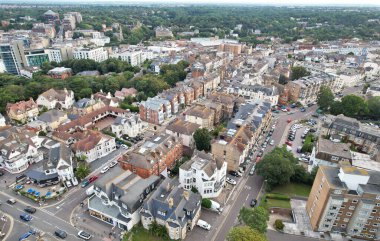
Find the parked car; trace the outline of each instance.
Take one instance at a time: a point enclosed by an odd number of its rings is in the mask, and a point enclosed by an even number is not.
[[[23,210],[28,213],[33,214],[36,212],[36,208],[30,207],[32,206],[28,206]]]
[[[301,112],[305,112],[307,110],[303,107],[301,108],[300,109]]]
[[[197,226],[198,226],[206,230],[210,230],[211,229],[211,225],[205,221],[200,219],[197,221]]]
[[[26,213],[24,213],[20,215],[20,218],[24,221],[28,222],[32,220],[34,218],[32,216]]]
[[[61,230],[57,230],[54,232],[55,236],[56,236],[62,239],[65,239],[67,237],[67,233],[65,231]]]
[[[310,128],[309,132],[313,133],[317,131],[315,129],[311,129]]]
[[[26,233],[23,234],[19,239],[19,241],[21,241],[25,240],[32,235],[35,235],[36,234],[35,230],[32,229]]]
[[[128,146],[124,144],[123,145],[122,143],[121,148],[128,149]]]
[[[271,140],[269,144],[273,146],[274,144],[274,140]]]
[[[100,172],[103,174],[107,172],[108,171],[110,167],[107,165],[108,166],[104,166],[101,170]]]
[[[91,239],[92,236],[88,233],[82,230],[81,229],[78,233],[78,236],[83,239],[87,240]]]
[[[292,142],[290,141],[286,141],[285,143],[287,144],[285,145],[292,146]]]
[[[252,199],[250,203],[251,208],[252,207],[255,207],[257,203],[257,199]]]
[[[17,201],[14,199],[9,199],[8,198],[7,203],[12,205],[16,203]]]
[[[239,176],[238,172],[234,171],[229,171],[228,173],[233,176],[238,177]]]
[[[235,180],[229,177],[227,177],[226,180],[226,182],[232,185],[236,185],[237,183]]]
[[[76,177],[72,178],[74,179],[71,179],[73,186],[77,186],[79,183]]]
[[[68,180],[64,183],[66,183],[67,188],[70,188],[72,185],[70,181],[71,180]]]
[[[112,161],[109,165],[110,169],[111,168],[117,165],[118,163],[118,161]]]
[[[255,169],[255,165],[253,165],[249,173],[249,175],[254,175]]]
[[[89,178],[89,182],[91,183],[98,179],[98,176],[94,175],[96,176],[93,176]]]
[[[302,146],[298,146],[297,149],[297,153],[300,153],[301,152]]]
[[[81,187],[83,188],[89,185],[90,183],[90,181],[86,179],[85,178],[82,182]]]

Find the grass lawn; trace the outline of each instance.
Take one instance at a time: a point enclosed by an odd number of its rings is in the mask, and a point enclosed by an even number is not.
[[[275,187],[271,192],[272,193],[274,193],[286,195],[290,197],[295,196],[297,196],[308,197],[311,190],[311,186],[303,184],[293,183],[288,183],[288,184],[280,186]]]
[[[169,239],[165,239],[151,235],[148,230],[144,229],[142,225],[136,225],[133,229],[124,236],[123,241],[129,241],[127,240],[134,241],[169,241]],[[132,235],[131,239],[128,238]]]
[[[290,201],[285,200],[281,200],[271,199],[267,198],[267,200],[266,204],[267,208],[276,207],[285,208],[289,208],[289,209],[291,208]]]

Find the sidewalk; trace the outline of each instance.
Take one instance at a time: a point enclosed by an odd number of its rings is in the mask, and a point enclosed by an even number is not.
[[[0,240],[7,240],[7,239],[13,228],[13,218],[7,214],[5,213],[1,213],[0,220]]]

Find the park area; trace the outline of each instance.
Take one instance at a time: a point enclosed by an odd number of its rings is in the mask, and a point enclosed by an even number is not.
[[[282,208],[286,208],[290,209],[291,207],[290,203],[290,199],[294,197],[298,197],[307,198],[309,195],[311,188],[311,186],[303,184],[295,183],[288,183],[288,184],[275,187],[272,191],[268,193],[264,196],[262,202],[263,200],[262,205],[264,205],[268,208],[277,207]]]

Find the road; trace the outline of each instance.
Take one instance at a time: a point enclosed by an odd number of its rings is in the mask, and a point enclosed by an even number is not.
[[[23,209],[29,204],[19,199],[13,206],[5,202],[1,206],[1,210],[6,213],[12,217],[14,221],[14,225],[9,237],[8,236],[8,240],[18,240],[22,234],[27,232],[32,229],[40,231],[41,230],[45,233],[43,237],[45,237],[45,240],[59,240],[54,236],[54,232],[58,229],[65,230],[68,234],[66,240],[71,241],[78,240],[77,236],[78,230],[71,226],[71,224],[63,219],[57,215],[53,215],[45,210],[38,208],[36,213],[32,214],[33,218],[30,222],[25,222],[20,219],[20,214],[25,213]],[[5,201],[11,197],[5,193],[0,193],[0,198]]]

